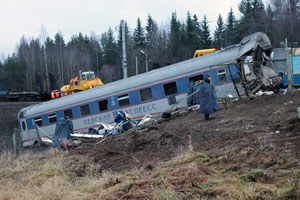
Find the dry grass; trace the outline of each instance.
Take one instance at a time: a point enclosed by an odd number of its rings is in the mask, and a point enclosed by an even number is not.
[[[34,199],[108,199],[157,199],[161,200],[186,199],[212,199],[213,197],[219,199],[295,199],[299,198],[299,179],[300,169],[288,170],[283,170],[278,166],[274,166],[266,170],[247,169],[233,170],[234,166],[220,162],[216,162],[217,158],[212,159],[203,154],[193,151],[191,144],[187,151],[183,151],[174,159],[166,163],[162,163],[151,170],[134,170],[118,174],[108,171],[101,171],[101,166],[94,164],[84,157],[78,156],[76,157],[67,155],[67,153],[53,150],[37,153],[26,152],[16,157],[12,155],[7,156],[3,154],[0,157],[1,168],[0,169],[0,199]]]

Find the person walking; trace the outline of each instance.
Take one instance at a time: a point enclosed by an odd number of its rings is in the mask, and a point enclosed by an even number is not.
[[[200,111],[201,114],[204,114],[205,118],[205,120],[209,120],[211,119],[209,116],[209,115],[215,113],[213,112],[219,110],[219,107],[215,96],[213,90],[212,86],[210,83],[210,81],[209,74],[204,74],[203,82],[200,85],[199,89],[200,89],[199,93]]]

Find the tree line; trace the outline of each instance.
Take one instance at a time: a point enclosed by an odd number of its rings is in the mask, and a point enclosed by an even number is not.
[[[172,13],[170,21],[167,27],[159,27],[154,19],[149,14],[144,28],[141,21],[138,17],[135,29],[130,31],[125,21],[125,30],[128,76],[133,76],[145,72],[145,66],[147,61],[150,70],[159,68],[191,58],[197,49],[216,48],[223,48],[239,42],[244,37],[255,32],[261,31],[266,33],[270,38],[274,47],[280,47],[280,42],[287,38],[292,46],[297,45],[298,39],[300,14],[299,5],[299,0],[272,0],[266,5],[260,0],[241,0],[239,7],[240,16],[238,19],[231,8],[226,17],[219,14],[214,32],[206,15],[200,20],[196,14],[187,12],[186,21],[180,21],[177,17],[176,12]],[[8,88],[18,91],[49,91],[60,88],[63,84],[68,84],[70,79],[78,76],[79,70],[85,71],[92,70],[106,83],[123,78],[122,63],[122,35],[120,22],[116,35],[111,27],[107,32],[97,35],[93,33],[89,36],[80,33],[71,37],[70,41],[66,43],[62,33],[58,32],[53,38],[48,37],[46,28],[42,25],[39,38],[21,38],[15,52],[0,63],[0,86],[4,89]]]

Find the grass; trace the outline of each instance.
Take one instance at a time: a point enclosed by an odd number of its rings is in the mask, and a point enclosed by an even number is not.
[[[4,199],[8,200],[13,199],[83,199],[87,200],[92,199],[159,199],[157,200],[189,199],[295,199],[299,198],[299,181],[300,167],[293,170],[284,170],[277,168],[280,166],[274,166],[264,170],[245,168],[233,170],[235,165],[231,165],[220,162],[215,162],[220,158],[210,158],[204,154],[195,152],[190,148],[185,152],[181,152],[177,157],[170,161],[165,163],[161,163],[152,170],[147,170],[139,169],[116,174],[110,171],[103,171],[99,173],[100,166],[89,162],[88,158],[81,156],[70,156],[63,152],[58,152],[53,150],[37,153],[26,152],[17,157],[12,155],[8,156],[0,155],[0,199]]]

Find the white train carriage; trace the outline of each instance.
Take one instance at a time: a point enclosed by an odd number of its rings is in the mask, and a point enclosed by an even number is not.
[[[245,95],[245,91],[241,81],[235,81],[242,79],[239,65],[235,64],[239,60],[246,55],[253,55],[257,57],[256,52],[268,52],[271,48],[269,39],[264,33],[256,33],[243,39],[241,43],[210,54],[178,63],[129,78],[110,83],[103,86],[35,105],[21,109],[18,115],[23,144],[25,146],[32,145],[37,139],[34,130],[36,124],[45,132],[52,136],[54,135],[56,123],[59,119],[65,116],[69,116],[72,120],[74,125],[74,132],[79,132],[85,129],[98,126],[98,122],[112,123],[118,110],[123,110],[130,114],[133,118],[141,118],[147,114],[156,115],[166,110],[169,106],[168,95],[175,95],[176,101],[187,97],[187,89],[190,81],[198,80],[201,74],[210,73],[212,81],[214,87],[218,98],[224,97],[231,93],[234,96],[241,95]],[[187,106],[186,101],[180,101],[174,108],[181,108]],[[45,137],[42,131],[40,136]]]

